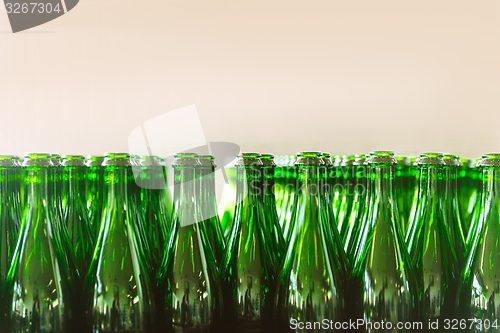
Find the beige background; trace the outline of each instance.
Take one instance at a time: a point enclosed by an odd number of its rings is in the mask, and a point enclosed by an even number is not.
[[[252,1],[82,0],[75,9],[58,19],[23,33],[11,34],[5,9],[0,10],[0,154],[21,154],[27,151],[96,154],[111,150],[127,150],[129,133],[145,121],[174,109],[196,104],[207,140],[239,143],[243,149],[287,154],[306,149],[317,149],[339,154],[366,152],[373,149],[391,149],[404,154],[435,150],[452,152],[470,157],[499,150],[500,136],[500,1],[403,1],[375,0],[365,1]]]

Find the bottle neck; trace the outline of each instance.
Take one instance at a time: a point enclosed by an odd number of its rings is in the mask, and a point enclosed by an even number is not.
[[[252,166],[237,166],[237,187],[236,191],[237,195],[237,203],[241,203],[245,200],[256,198],[257,196],[261,194],[261,187],[259,183],[261,182],[261,174],[259,171],[258,167]]]
[[[174,167],[174,200],[176,207],[179,202],[184,201],[196,203],[196,186],[197,178],[196,171],[194,167]]]
[[[394,194],[393,182],[394,178],[394,171],[392,166],[378,166],[376,165],[371,167],[369,178],[369,187],[371,190],[372,196],[376,198],[380,202],[393,202]]]
[[[18,184],[20,180],[20,174],[17,168],[11,167],[0,167],[0,204],[7,204],[8,206],[17,205],[16,197],[18,189]]]
[[[419,172],[420,193],[427,198],[432,198],[441,196],[441,191],[442,187],[441,185],[442,177],[443,179],[441,169],[435,166],[421,166]]]
[[[443,175],[445,184],[444,189],[445,193],[444,196],[445,200],[459,201],[458,200],[458,171],[456,166],[446,166],[444,169]]]
[[[318,197],[324,194],[322,190],[321,182],[323,178],[322,166],[317,165],[310,166],[299,166],[297,171],[298,175],[298,192],[300,196],[314,197]]]
[[[108,192],[108,205],[119,202],[128,202],[128,198],[131,193],[131,185],[134,180],[132,171],[130,167],[124,166],[117,166],[111,165],[106,167],[105,172],[105,182]]]
[[[481,207],[490,207],[495,206],[499,204],[500,184],[500,168],[496,167],[484,167],[482,173],[483,190],[483,194],[481,200]]]
[[[85,179],[85,167],[65,167],[63,173],[63,190],[64,196],[66,200],[79,199],[79,196],[84,193]]]
[[[48,201],[50,189],[52,189],[52,174],[48,167],[43,167],[31,166],[25,168],[25,181],[28,201],[30,206],[37,202],[47,203]]]
[[[217,212],[217,205],[215,195],[215,173],[213,168],[205,167],[207,168],[200,168],[200,181],[202,200],[204,219],[207,219],[216,216]]]

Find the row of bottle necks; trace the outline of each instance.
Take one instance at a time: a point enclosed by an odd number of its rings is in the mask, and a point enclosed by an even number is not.
[[[274,155],[246,153],[239,156],[233,168],[228,168],[229,182],[219,217],[214,188],[215,158],[191,153],[177,154],[173,164],[175,186],[173,200],[165,184],[165,167],[158,157],[131,158],[129,154],[108,154],[105,158],[70,155],[61,160],[47,154],[28,154],[21,165],[11,157],[0,157],[2,222],[1,300],[3,310],[0,325],[11,332],[59,332],[80,330],[87,332],[216,332],[227,330],[232,332],[301,331],[334,331],[340,327],[370,332],[400,332],[430,329],[437,321],[439,330],[456,327],[464,331],[496,332],[498,309],[500,262],[485,274],[480,249],[490,249],[490,263],[500,259],[500,251],[486,239],[485,230],[491,216],[487,212],[499,207],[483,183],[491,182],[498,155],[485,155],[476,168],[452,155],[423,154],[412,163],[408,158],[395,158],[391,152],[377,152],[332,160],[327,153],[301,152],[293,161],[276,165]]]

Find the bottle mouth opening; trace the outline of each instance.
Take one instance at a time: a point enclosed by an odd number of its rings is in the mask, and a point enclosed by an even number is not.
[[[211,155],[199,155],[198,157],[200,161],[213,161],[214,159],[215,158]]]

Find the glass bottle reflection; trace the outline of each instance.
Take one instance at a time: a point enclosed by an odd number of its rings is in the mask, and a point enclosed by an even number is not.
[[[10,295],[10,323],[12,332],[26,332],[49,333],[70,332],[71,307],[70,302],[70,288],[71,282],[66,254],[61,249],[59,236],[56,232],[54,212],[49,197],[49,188],[52,184],[51,174],[49,170],[51,163],[48,154],[28,154],[23,163],[25,169],[27,197],[27,206],[24,212],[20,233],[13,261],[9,271],[6,284]]]
[[[344,314],[344,286],[343,282],[345,267],[342,267],[343,262],[332,253],[331,227],[325,209],[326,200],[323,200],[323,194],[320,188],[322,173],[321,166],[323,162],[318,152],[301,152],[298,157],[296,164],[298,179],[296,202],[296,210],[292,221],[295,231],[292,235],[279,280],[279,289],[277,299],[277,327],[279,332],[305,332],[305,329],[291,327],[290,323],[294,320],[301,322],[342,321]],[[306,332],[324,332],[330,331],[323,328],[316,328]]]
[[[172,165],[174,169],[174,205],[172,219],[173,225],[167,248],[165,249],[157,280],[158,289],[164,290],[164,303],[159,305],[159,331],[169,331],[183,333],[219,332],[221,297],[218,274],[216,269],[214,256],[204,226],[200,206],[200,192],[196,190],[199,185],[200,180],[197,168],[201,165],[196,153],[183,153],[175,155],[175,159]]]
[[[106,198],[99,236],[86,280],[86,286],[88,290],[85,294],[89,297],[82,300],[88,310],[86,314],[90,316],[86,322],[92,326],[89,330],[95,333],[106,332],[129,332],[146,333],[151,331],[151,319],[154,313],[154,307],[152,303],[151,287],[148,263],[145,253],[145,247],[138,231],[140,227],[135,206],[130,199],[130,187],[135,183],[128,154],[120,153],[109,153],[103,163],[105,167]]]
[[[486,333],[497,332],[500,324],[500,245],[499,241],[500,237],[500,154],[487,154],[478,162],[482,175],[483,184],[480,198],[481,202],[481,210],[473,236],[462,279],[461,290],[459,294],[459,317],[469,319],[475,319],[476,323],[469,332]]]
[[[396,161],[392,152],[373,152],[366,162],[370,167],[369,181],[370,195],[368,203],[368,210],[366,230],[359,248],[361,250],[354,275],[361,278],[361,307],[365,321],[375,322],[388,321],[394,324],[398,322],[411,322],[417,319],[414,312],[417,306],[418,294],[415,282],[415,278],[403,239],[398,221],[399,216],[394,198],[393,180]],[[408,330],[397,330],[395,324],[392,330],[384,330],[373,327],[366,327],[366,332],[408,332]]]
[[[257,153],[242,153],[236,162],[237,174],[237,204],[234,217],[233,227],[222,263],[222,277],[224,292],[225,317],[224,324],[229,332],[266,332],[272,328],[272,316],[275,286],[275,269],[273,260],[270,233],[267,229],[263,207],[263,203],[260,197],[260,191],[262,163]]]

